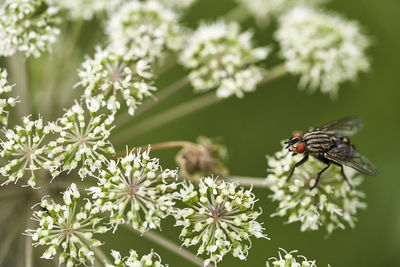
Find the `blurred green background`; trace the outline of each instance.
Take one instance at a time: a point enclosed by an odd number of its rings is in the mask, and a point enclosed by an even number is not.
[[[256,189],[255,194],[261,199],[258,203],[263,209],[262,221],[271,240],[255,240],[246,261],[240,261],[228,255],[219,266],[265,266],[266,258],[277,255],[279,246],[288,250],[297,249],[309,259],[315,259],[320,266],[400,266],[400,208],[399,149],[398,134],[400,130],[400,35],[398,31],[400,24],[400,1],[396,0],[377,1],[373,0],[356,1],[341,0],[329,2],[327,8],[338,12],[350,19],[358,20],[373,39],[373,45],[369,52],[372,67],[369,73],[361,75],[358,82],[342,84],[338,100],[333,101],[327,96],[319,93],[309,94],[297,89],[297,77],[286,77],[264,85],[241,99],[232,98],[211,107],[168,124],[146,135],[126,143],[138,145],[173,140],[195,140],[198,135],[222,137],[224,144],[229,148],[230,156],[229,166],[231,174],[236,175],[262,177],[266,176],[266,154],[271,154],[280,149],[280,140],[287,138],[297,129],[306,130],[312,126],[318,126],[332,120],[351,115],[358,116],[364,120],[364,128],[352,140],[360,151],[376,164],[381,174],[376,177],[366,177],[360,189],[365,191],[368,208],[360,212],[355,229],[336,230],[329,238],[324,231],[300,233],[300,224],[284,224],[285,218],[272,218],[268,215],[276,209],[276,203],[270,203],[267,190]],[[191,26],[197,26],[200,19],[213,19],[222,16],[235,6],[234,1],[222,0],[200,0],[191,10],[184,20]],[[145,240],[134,238],[127,234],[112,238],[116,247],[125,248],[130,247],[146,252],[153,246],[166,262],[173,266],[191,266],[190,263]],[[154,109],[155,113],[193,97],[191,90],[187,90]],[[256,30],[256,38],[259,45],[269,44],[272,40],[272,34],[276,27],[272,24],[268,28]],[[163,234],[178,243],[178,229],[172,228],[174,220],[168,219],[163,225]],[[161,157],[161,162],[167,164],[171,167],[175,166],[173,158],[177,150],[153,153]],[[160,79],[160,84],[168,84],[181,75],[181,69],[175,68]],[[255,27],[253,19],[248,19],[242,24],[244,28]],[[273,58],[266,66],[273,66]]]
[[[301,254],[317,261],[318,266],[400,266],[400,186],[399,171],[400,93],[400,51],[400,35],[398,31],[400,24],[400,0],[373,1],[340,0],[327,3],[326,8],[336,11],[350,19],[358,20],[373,39],[373,45],[368,52],[372,63],[371,71],[361,75],[357,82],[342,84],[338,100],[333,101],[327,96],[319,93],[309,94],[297,89],[298,77],[289,76],[260,86],[256,92],[247,94],[243,99],[231,98],[220,103],[165,125],[137,138],[124,140],[118,148],[124,150],[124,145],[135,146],[173,140],[184,140],[195,141],[197,136],[220,137],[229,150],[229,167],[232,175],[266,177],[266,155],[275,153],[280,147],[280,141],[287,138],[296,130],[305,130],[345,116],[358,116],[364,120],[364,129],[352,139],[358,149],[377,165],[381,175],[377,177],[367,177],[360,189],[365,191],[368,208],[360,212],[355,229],[336,230],[329,238],[324,231],[300,233],[300,224],[284,224],[285,218],[270,218],[277,205],[269,200],[267,190],[255,189],[255,193],[261,200],[257,203],[264,210],[259,220],[263,222],[270,240],[255,240],[246,261],[240,261],[227,254],[220,266],[264,266],[268,257],[277,256],[279,246],[288,250],[298,249]],[[163,262],[172,266],[192,266],[190,262],[122,228],[117,234],[109,236],[105,249],[117,249],[126,255],[130,248],[146,254],[152,247],[161,255]],[[184,18],[185,24],[194,28],[203,19],[214,20],[229,12],[237,3],[229,0],[199,0]],[[93,54],[95,44],[99,41],[97,33],[102,30],[100,22],[93,21],[84,25],[83,32],[93,31],[91,35],[81,34],[79,38],[81,56],[86,53]],[[243,23],[243,28],[254,28],[257,45],[267,45],[273,42],[272,35],[276,28],[274,24],[264,29],[257,28],[250,17]],[[172,98],[158,105],[144,117],[154,114],[195,97],[189,87]],[[187,73],[177,66],[160,77],[158,84],[161,89]],[[162,234],[178,244],[179,229],[173,227],[173,219],[169,218],[162,225]],[[174,156],[178,149],[154,152],[152,156],[160,156],[163,166],[175,168]],[[44,58],[33,61],[32,66],[46,66],[42,68],[31,67],[33,74],[46,74],[46,68],[51,68]],[[74,74],[73,78],[65,83],[74,84],[76,66],[83,60],[79,57],[70,61],[63,71]],[[271,58],[266,63],[267,68],[273,66],[277,59]],[[34,100],[39,104],[42,98],[39,93]],[[71,91],[56,93],[61,97]],[[35,87],[41,87],[38,79]]]

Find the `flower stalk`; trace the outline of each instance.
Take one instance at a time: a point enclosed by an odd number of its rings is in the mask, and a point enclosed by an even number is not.
[[[150,147],[150,149],[151,151],[164,149],[182,147],[188,147],[197,145],[193,143],[188,141],[167,141],[169,142],[164,142],[152,144],[151,145],[143,146],[139,148],[142,151],[144,151]],[[111,158],[117,158],[125,156],[127,153],[127,151],[120,151],[110,157]]]
[[[133,229],[127,225],[124,225],[126,228],[138,234],[155,243],[176,254],[182,257],[196,265],[202,267],[209,266],[211,265],[204,265],[204,261],[189,251],[183,248],[182,248],[173,242],[159,234],[154,231],[151,230],[144,233],[143,234]]]

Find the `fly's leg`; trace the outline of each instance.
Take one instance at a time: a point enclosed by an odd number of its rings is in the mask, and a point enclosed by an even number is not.
[[[286,180],[287,181],[291,178],[293,174],[296,167],[298,167],[303,164],[308,160],[309,156],[307,153],[303,158],[304,159],[302,159],[294,165],[290,171],[290,172]]]
[[[320,179],[320,177],[322,174],[323,173],[331,166],[332,161],[331,161],[328,159],[321,157],[317,159],[321,160],[320,161],[326,164],[327,164],[327,166],[323,168],[319,173],[318,171],[317,177],[315,183],[311,188],[310,186],[310,190],[314,189],[317,186]]]
[[[344,168],[342,164],[332,161],[330,161],[334,164],[341,167],[341,173],[345,181],[348,185],[351,191],[353,189],[352,186],[349,181],[347,177],[344,172]]]

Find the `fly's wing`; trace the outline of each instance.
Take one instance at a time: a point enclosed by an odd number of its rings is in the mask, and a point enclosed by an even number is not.
[[[319,128],[322,130],[324,130],[328,132],[334,132],[340,134],[344,136],[351,136],[358,132],[362,127],[362,120],[356,117],[347,117],[339,120],[333,121]]]
[[[338,163],[345,165],[354,169],[366,175],[375,176],[379,173],[375,166],[364,156],[356,151],[352,145],[348,143],[343,143],[325,153],[325,157]]]

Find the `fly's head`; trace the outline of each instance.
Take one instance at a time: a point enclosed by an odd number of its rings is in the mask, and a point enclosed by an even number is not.
[[[288,145],[285,148],[287,149],[295,155],[297,154],[301,154],[305,152],[305,144],[302,136],[300,132],[296,132],[289,140],[284,143]]]

